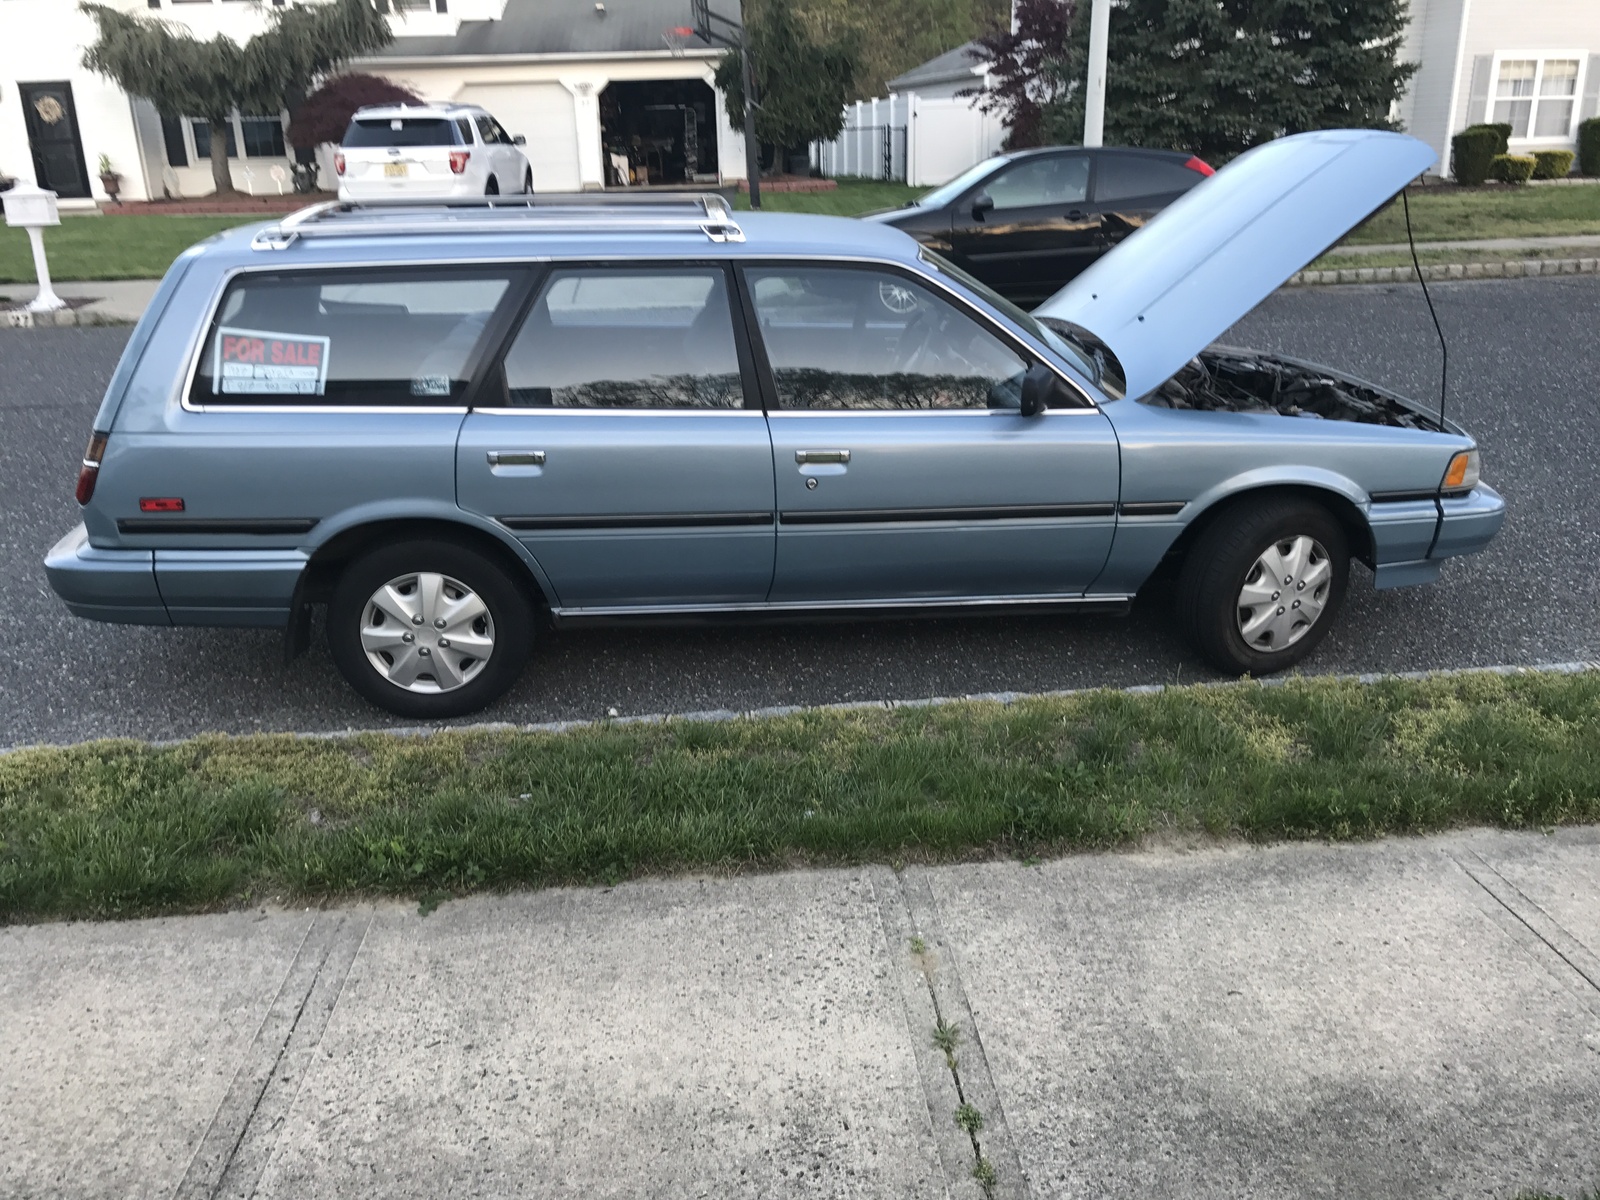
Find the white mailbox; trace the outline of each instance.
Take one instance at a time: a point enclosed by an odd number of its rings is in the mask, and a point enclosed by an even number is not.
[[[56,193],[20,181],[0,196],[3,201],[7,226],[25,228],[30,239],[39,286],[38,296],[26,307],[31,311],[38,312],[59,310],[67,304],[53,292],[43,245],[42,233],[43,227],[60,225],[60,220]]]

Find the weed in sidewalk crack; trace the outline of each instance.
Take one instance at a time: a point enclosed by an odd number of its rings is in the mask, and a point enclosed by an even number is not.
[[[925,940],[919,936],[913,936],[909,941],[910,950],[913,955],[921,956],[925,954],[927,950],[927,946]]]
[[[962,1103],[955,1112],[955,1122],[971,1136],[975,1137],[982,1130],[984,1123],[983,1115],[976,1107],[968,1103]]]
[[[960,1040],[960,1033],[959,1029],[940,1018],[937,1022],[933,1034],[933,1044],[944,1053],[948,1069],[954,1074],[957,1070],[957,1060],[955,1052]]]
[[[992,1195],[998,1181],[997,1174],[993,1166],[986,1158],[979,1156],[972,1169],[972,1176],[978,1183],[987,1198]]]

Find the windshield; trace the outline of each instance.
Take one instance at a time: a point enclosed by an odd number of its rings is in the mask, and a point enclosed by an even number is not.
[[[444,118],[383,118],[353,119],[341,143],[345,148],[443,146],[458,144],[453,123]]]
[[[1112,399],[1122,399],[1127,392],[1121,364],[1107,346],[1091,333],[1072,323],[1049,318],[1043,320],[1036,318],[938,254],[924,247],[919,256],[940,272],[980,296],[1075,367]]]
[[[938,208],[947,204],[1006,161],[1005,156],[995,156],[980,162],[950,181],[918,198],[914,203],[916,207]]]

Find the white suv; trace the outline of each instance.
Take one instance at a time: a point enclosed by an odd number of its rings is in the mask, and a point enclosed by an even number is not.
[[[381,105],[358,109],[334,157],[339,199],[412,198],[449,198],[534,191],[531,167],[523,150],[524,136],[511,137],[488,112],[474,105]]]

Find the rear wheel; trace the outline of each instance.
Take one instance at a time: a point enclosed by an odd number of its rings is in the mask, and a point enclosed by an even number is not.
[[[492,175],[488,180],[485,187],[485,195],[491,196],[499,194],[499,187],[498,182]]]
[[[499,566],[476,551],[442,542],[422,541],[380,547],[349,564],[341,577],[328,608],[328,638],[331,655],[349,683],[370,702],[400,716],[428,719],[453,717],[476,711],[500,696],[520,676],[531,647],[533,612],[524,594]]]
[[[1349,573],[1348,539],[1340,522],[1322,506],[1309,500],[1281,498],[1238,502],[1203,533],[1189,551],[1178,581],[1179,617],[1196,649],[1216,668],[1232,674],[1267,674],[1288,668],[1308,656],[1325,637],[1342,604]]]

